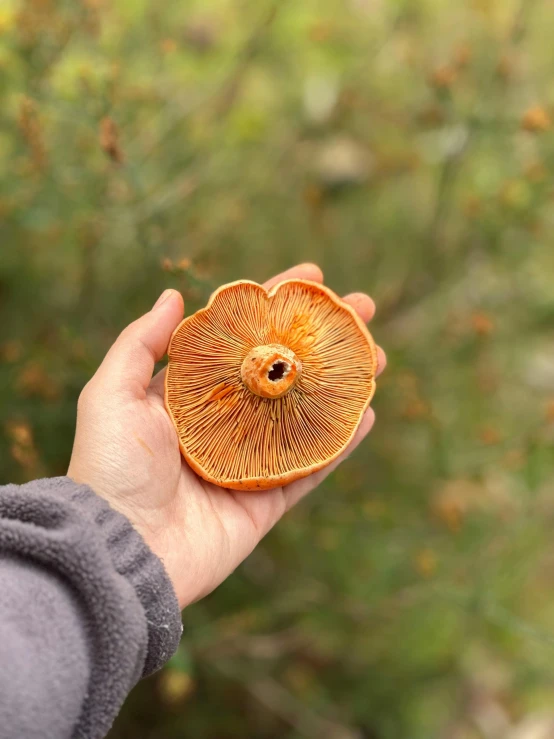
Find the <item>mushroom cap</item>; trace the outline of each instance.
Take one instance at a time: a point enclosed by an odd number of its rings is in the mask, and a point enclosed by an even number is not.
[[[288,484],[328,465],[349,445],[374,394],[378,358],[374,341],[354,309],[326,287],[308,280],[294,279],[279,283],[268,291],[257,283],[244,280],[224,285],[214,292],[205,308],[184,319],[172,335],[168,351],[169,358],[165,386],[165,405],[178,433],[181,451],[191,468],[204,479],[219,486],[237,490],[262,490]]]

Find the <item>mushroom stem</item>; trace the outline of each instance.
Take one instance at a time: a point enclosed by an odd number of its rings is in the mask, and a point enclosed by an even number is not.
[[[262,397],[275,399],[283,396],[291,390],[301,376],[302,372],[302,364],[298,357],[288,348],[280,344],[259,345],[248,353],[242,362],[241,371],[241,377],[244,383],[252,393]]]

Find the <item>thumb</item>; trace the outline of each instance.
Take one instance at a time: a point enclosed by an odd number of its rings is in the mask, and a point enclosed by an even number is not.
[[[182,296],[175,290],[169,289],[164,291],[150,312],[135,321],[125,328],[111,347],[96,374],[96,379],[108,385],[111,390],[130,394],[136,397],[142,395],[150,383],[155,365],[165,354],[173,332],[183,318],[184,306]]]

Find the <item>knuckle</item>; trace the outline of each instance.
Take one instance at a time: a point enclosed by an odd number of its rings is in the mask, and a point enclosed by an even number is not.
[[[140,317],[126,326],[120,333],[118,339],[125,341],[129,339],[134,339],[140,332],[142,321]]]
[[[81,391],[77,403],[77,409],[78,413],[82,413],[87,407],[90,403],[91,397],[94,391],[93,380],[94,379],[90,379],[85,385]]]
[[[133,322],[129,324],[121,331],[119,335],[119,339],[126,339],[129,337],[134,335],[136,329],[136,325],[137,321],[133,321]]]

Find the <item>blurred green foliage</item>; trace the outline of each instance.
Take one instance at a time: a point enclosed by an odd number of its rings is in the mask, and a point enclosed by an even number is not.
[[[236,278],[264,279],[298,261],[317,261],[336,292],[369,291],[379,307],[372,331],[390,356],[375,399],[378,423],[370,438],[312,497],[297,508],[218,592],[184,612],[185,634],[180,652],[165,671],[136,687],[111,734],[112,739],[300,739],[522,739],[551,737],[554,667],[554,550],[550,531],[554,521],[554,329],[552,53],[548,30],[554,23],[554,3],[548,0],[317,0],[285,1],[1,0],[0,16],[0,478],[8,482],[66,473],[78,394],[119,331],[170,286],[182,290],[189,312],[203,305],[214,287]]]

